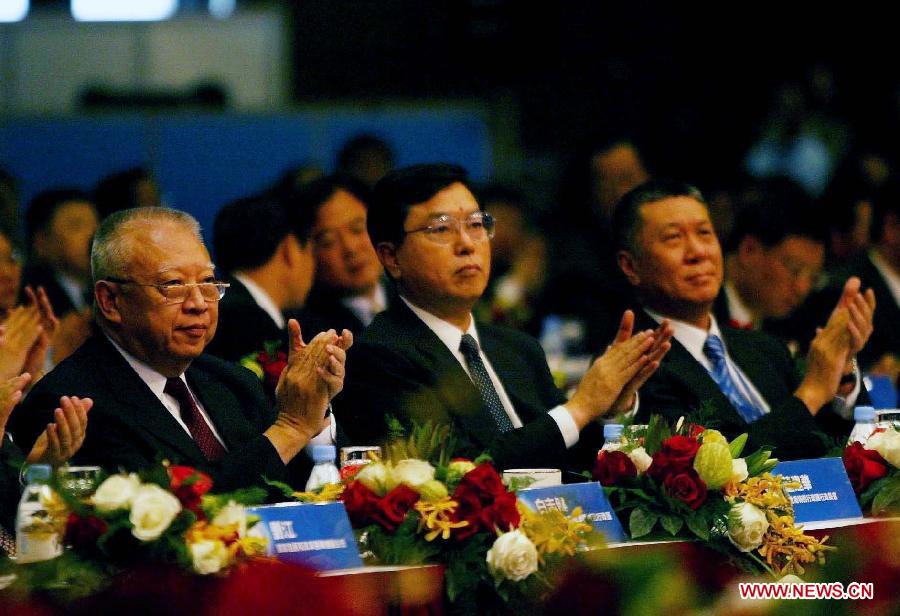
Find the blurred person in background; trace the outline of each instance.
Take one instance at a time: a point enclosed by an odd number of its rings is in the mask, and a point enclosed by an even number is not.
[[[147,169],[140,167],[135,167],[126,170],[114,173],[103,178],[99,181],[94,190],[94,198],[100,220],[104,219],[112,213],[120,210],[139,207],[158,207],[162,205],[161,191],[154,177]]]
[[[535,309],[546,283],[547,255],[546,241],[530,222],[528,205],[523,193],[509,186],[493,184],[479,191],[479,200],[485,210],[493,215],[498,223],[491,243],[492,257],[492,275],[488,287],[476,308],[476,313],[480,320],[524,330],[532,335],[540,334],[540,323],[535,317]]]
[[[379,137],[372,134],[360,134],[347,141],[341,148],[338,154],[336,168],[337,172],[348,175],[360,181],[370,189],[393,168],[395,159],[393,151],[386,141]]]
[[[0,230],[17,249],[21,248],[21,236],[20,201],[18,184],[14,176],[0,167]]]
[[[362,183],[348,176],[334,175],[316,180],[297,193],[287,206],[307,211],[315,220],[312,231],[316,264],[315,283],[306,304],[306,313],[316,321],[327,324],[329,328],[348,329],[356,335],[368,326],[377,314],[386,309],[394,300],[394,290],[384,278],[382,269],[366,228],[369,192]]]
[[[785,319],[800,306],[821,279],[825,250],[825,228],[820,218],[812,208],[812,201],[801,188],[788,179],[759,182],[753,191],[744,191],[745,199],[739,206],[739,213],[734,227],[725,245],[725,280],[714,309],[718,321],[742,329],[763,329],[772,334],[787,336],[785,343],[791,343],[790,332],[779,328],[777,322]]]

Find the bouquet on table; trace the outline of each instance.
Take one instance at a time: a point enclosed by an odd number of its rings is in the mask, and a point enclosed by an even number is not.
[[[329,485],[313,493],[294,493],[293,497],[305,502],[342,499],[365,556],[373,564],[395,565],[444,564],[446,588],[448,599],[459,609],[489,610],[498,596],[502,601],[494,607],[540,595],[553,587],[550,578],[558,565],[582,546],[600,542],[577,508],[568,515],[558,511],[536,513],[519,504],[515,492],[505,486],[487,455],[471,460],[450,458],[454,442],[448,426],[415,426],[408,440],[399,440],[387,447],[385,459],[361,466],[340,485]]]
[[[593,471],[594,478],[605,486],[611,503],[633,538],[673,537],[697,540],[729,556],[734,564],[749,571],[766,571],[778,578],[787,574],[803,574],[805,565],[824,562],[825,542],[804,534],[794,523],[793,508],[785,489],[797,486],[770,472],[778,462],[765,448],[741,458],[747,435],[743,434],[729,442],[717,431],[680,421],[673,431],[661,417],[652,417],[648,426],[632,426],[620,442],[599,453]]]
[[[854,441],[843,450],[843,461],[852,485],[858,497],[863,511],[875,515],[895,514],[900,513],[900,432],[895,424],[885,428],[879,428],[862,444]]]
[[[263,350],[246,355],[239,360],[239,364],[254,373],[259,379],[270,399],[274,400],[275,391],[281,374],[287,365],[287,354],[282,348],[282,341],[265,341]]]

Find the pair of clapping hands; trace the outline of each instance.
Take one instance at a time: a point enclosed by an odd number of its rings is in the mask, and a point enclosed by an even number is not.
[[[40,286],[35,293],[30,287],[25,287],[26,303],[11,309],[0,327],[0,441],[3,437],[7,421],[12,411],[22,398],[26,389],[41,372],[51,340],[58,323],[45,292]],[[63,464],[74,455],[83,443],[87,424],[87,415],[93,403],[90,399],[65,396],[60,399],[60,406],[54,412],[54,419],[41,434],[27,456],[27,463],[43,463],[58,466]]]

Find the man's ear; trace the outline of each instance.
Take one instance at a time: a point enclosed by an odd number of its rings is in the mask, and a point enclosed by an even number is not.
[[[297,251],[303,251],[305,247],[299,241],[292,233],[287,233],[279,243],[276,249],[276,256],[280,259],[287,265],[292,268],[295,264]]]
[[[620,250],[617,254],[618,265],[631,285],[636,286],[640,285],[640,277],[637,271],[636,264],[636,260],[633,254],[626,250]]]
[[[400,269],[397,257],[397,248],[395,244],[391,242],[380,242],[376,247],[376,252],[380,262],[389,275],[397,281],[400,277]]]
[[[119,295],[114,284],[100,279],[95,285],[95,301],[100,315],[109,322],[117,323],[121,323],[122,317],[118,307],[118,299]]]

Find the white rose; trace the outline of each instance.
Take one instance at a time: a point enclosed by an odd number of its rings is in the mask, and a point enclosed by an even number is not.
[[[521,581],[538,570],[538,554],[534,545],[528,537],[519,530],[515,530],[503,534],[498,537],[487,553],[486,558],[489,570],[496,579],[508,579],[515,582]]]
[[[732,468],[731,481],[738,482],[744,481],[748,476],[748,470],[746,462],[744,458],[739,458],[732,460]]]
[[[203,575],[216,573],[229,565],[230,556],[226,547],[222,541],[214,540],[202,540],[190,545],[190,551],[193,569],[198,573]]]
[[[238,504],[233,501],[229,501],[228,504],[219,511],[212,520],[212,524],[216,526],[222,526],[237,525],[239,537],[245,537],[247,529],[247,517],[246,510],[243,505]]]
[[[390,473],[386,465],[380,462],[373,462],[363,466],[363,467],[354,477],[379,496],[383,496],[386,492],[386,487]]]
[[[99,512],[109,512],[120,509],[127,509],[141,484],[137,474],[132,473],[127,475],[123,474],[112,475],[103,482],[97,489],[92,498],[93,503]]]
[[[637,447],[631,451],[628,455],[630,459],[635,466],[639,475],[645,473],[652,463],[652,458],[643,447]]]
[[[435,473],[435,469],[427,462],[423,460],[413,459],[404,459],[397,463],[393,468],[391,472],[391,488],[403,483],[412,488],[417,488],[425,483],[434,479]]]
[[[890,429],[885,431],[872,434],[867,440],[865,444],[866,449],[877,451],[886,461],[895,467],[900,468],[900,432],[894,429]]]
[[[182,508],[180,502],[173,494],[154,484],[146,484],[139,487],[132,501],[130,517],[129,518],[132,525],[132,534],[138,539],[145,542],[157,539],[170,525]]]
[[[765,534],[769,527],[768,521],[764,512],[752,504],[744,502],[733,505],[728,515],[728,538],[741,552],[750,552],[761,546]]]

